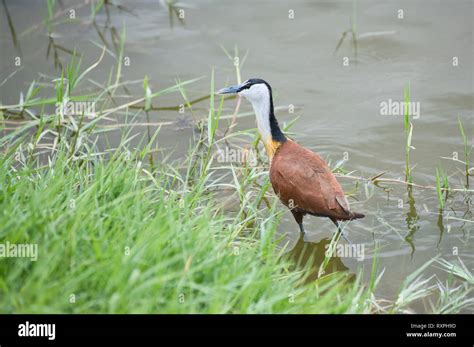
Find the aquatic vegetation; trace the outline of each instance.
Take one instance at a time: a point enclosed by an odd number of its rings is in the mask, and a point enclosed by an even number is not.
[[[409,107],[408,106],[410,103],[410,85],[404,88],[404,101],[406,105],[404,115],[404,126],[406,138],[405,151],[405,181],[408,183],[413,183],[413,178],[411,172],[412,168],[410,166],[410,153],[411,149],[416,149],[412,145],[413,125],[410,119]]]
[[[334,54],[337,53],[341,46],[345,40],[347,35],[351,35],[351,42],[353,50],[354,57],[357,62],[357,4],[355,0],[353,0],[352,3],[352,14],[350,22],[350,29],[344,31],[341,36],[334,51]]]
[[[439,205],[441,210],[443,210],[445,206],[445,203],[448,197],[449,187],[448,177],[447,176],[442,169],[436,169],[436,189]],[[445,195],[443,197],[443,190]]]
[[[458,123],[463,142],[465,162],[465,170],[466,184],[466,188],[469,188],[470,164],[470,156],[472,149],[473,148],[469,146],[467,137],[465,133],[463,125],[460,118],[458,118]]]

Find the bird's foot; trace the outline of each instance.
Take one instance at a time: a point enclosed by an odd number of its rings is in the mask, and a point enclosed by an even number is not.
[[[341,236],[345,241],[351,245],[352,245],[352,243],[346,236],[344,232],[340,231]]]
[[[308,234],[306,233],[307,232],[303,233],[303,238],[304,242],[310,242]]]
[[[304,242],[308,242],[308,236],[304,229],[303,224],[301,223],[299,223],[300,230],[300,234],[303,238]]]

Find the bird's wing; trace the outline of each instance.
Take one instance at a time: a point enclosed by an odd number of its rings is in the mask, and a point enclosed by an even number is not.
[[[332,172],[324,160],[317,154],[294,143],[274,157],[272,164],[270,174],[271,181],[275,191],[279,195],[282,202],[291,208],[295,207],[313,214],[318,215],[339,218],[345,218],[349,217],[349,205],[342,189]]]

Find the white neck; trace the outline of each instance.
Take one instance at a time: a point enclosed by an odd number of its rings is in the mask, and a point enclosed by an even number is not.
[[[266,143],[272,139],[271,131],[269,114],[270,110],[270,104],[268,99],[265,99],[258,102],[252,102],[252,106],[254,110],[256,117],[257,127],[259,131],[261,137],[264,143]]]
[[[251,103],[254,110],[256,116],[257,126],[261,137],[264,143],[267,143],[272,140],[270,121],[270,92],[265,84],[256,84],[247,89],[240,93]]]

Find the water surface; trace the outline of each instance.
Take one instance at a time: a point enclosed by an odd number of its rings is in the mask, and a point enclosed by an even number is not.
[[[405,143],[403,116],[381,114],[381,102],[402,101],[404,88],[410,86],[411,100],[420,104],[420,117],[412,120],[414,128],[411,157],[414,183],[434,187],[436,167],[441,167],[449,174],[451,187],[462,189],[465,184],[462,164],[441,157],[452,157],[455,151],[464,160],[458,118],[463,122],[467,136],[472,140],[474,99],[473,74],[473,1],[293,1],[240,1],[183,1],[184,24],[175,17],[171,23],[167,8],[159,1],[120,1],[130,12],[111,8],[109,17],[102,11],[95,19],[112,52],[114,48],[111,32],[126,29],[125,55],[131,64],[123,67],[123,80],[141,80],[147,74],[155,91],[171,85],[178,79],[204,78],[185,89],[190,100],[209,94],[210,73],[215,68],[216,87],[236,82],[235,69],[221,47],[232,53],[237,46],[241,57],[247,55],[241,70],[242,78],[260,77],[272,84],[279,123],[285,124],[299,117],[291,129],[293,138],[301,144],[317,152],[334,164],[346,157],[343,167],[354,176],[371,177],[385,171],[385,178],[404,179]],[[378,292],[381,298],[393,299],[406,276],[437,255],[449,260],[461,258],[470,270],[474,269],[472,195],[460,192],[451,194],[441,220],[436,192],[432,189],[413,188],[411,195],[404,184],[383,184],[386,189],[366,185],[363,181],[339,178],[346,192],[354,193],[350,200],[353,209],[367,214],[365,219],[349,223],[344,230],[353,244],[365,244],[365,260],[343,257],[334,260],[334,269],[356,271],[362,266],[369,273],[377,244],[380,267],[386,270]],[[49,81],[59,73],[51,56],[46,60],[49,39],[41,22],[47,7],[42,1],[6,1],[17,37],[16,48],[3,10],[2,15],[0,78],[2,82],[16,68],[11,65],[15,57],[21,54],[22,68],[0,88],[1,103],[10,105],[18,101],[20,89],[25,92],[31,79]],[[183,114],[175,110],[150,112],[151,122],[173,122],[160,131],[159,147],[173,151],[175,157],[183,156],[192,141],[193,129],[191,119],[206,118],[209,100],[205,99]],[[296,258],[307,258],[308,249],[316,255],[314,269],[318,268],[327,242],[335,231],[332,222],[308,216],[305,223],[308,245],[303,242],[291,215],[287,211],[278,231],[287,238],[288,248]],[[87,19],[90,14],[90,6],[79,6],[76,13],[77,22],[58,25],[54,30],[58,45],[84,53],[84,67],[92,64],[100,54],[101,37]],[[108,55],[100,67],[94,70],[93,80],[106,81],[110,72],[107,63],[114,61]],[[351,29],[352,24],[358,33],[357,52],[353,49],[349,33],[336,53],[336,47],[344,31]],[[160,106],[176,106],[184,102],[180,94],[175,93],[159,98]],[[254,117],[239,118],[236,131],[256,127]],[[446,274],[432,266],[426,272],[446,279]],[[225,103],[226,112],[231,113],[236,104],[234,99]],[[243,101],[240,112],[251,112],[251,106]],[[141,95],[141,86],[129,87],[132,94]],[[64,64],[70,58],[65,52],[58,52]],[[83,2],[63,1],[65,7]],[[111,133],[111,141],[119,142],[118,135]],[[404,10],[404,19],[398,18],[399,8]],[[423,312],[426,308],[421,303],[415,309]],[[453,57],[457,57],[458,65],[453,67]],[[295,113],[289,112],[291,105],[295,106]]]

